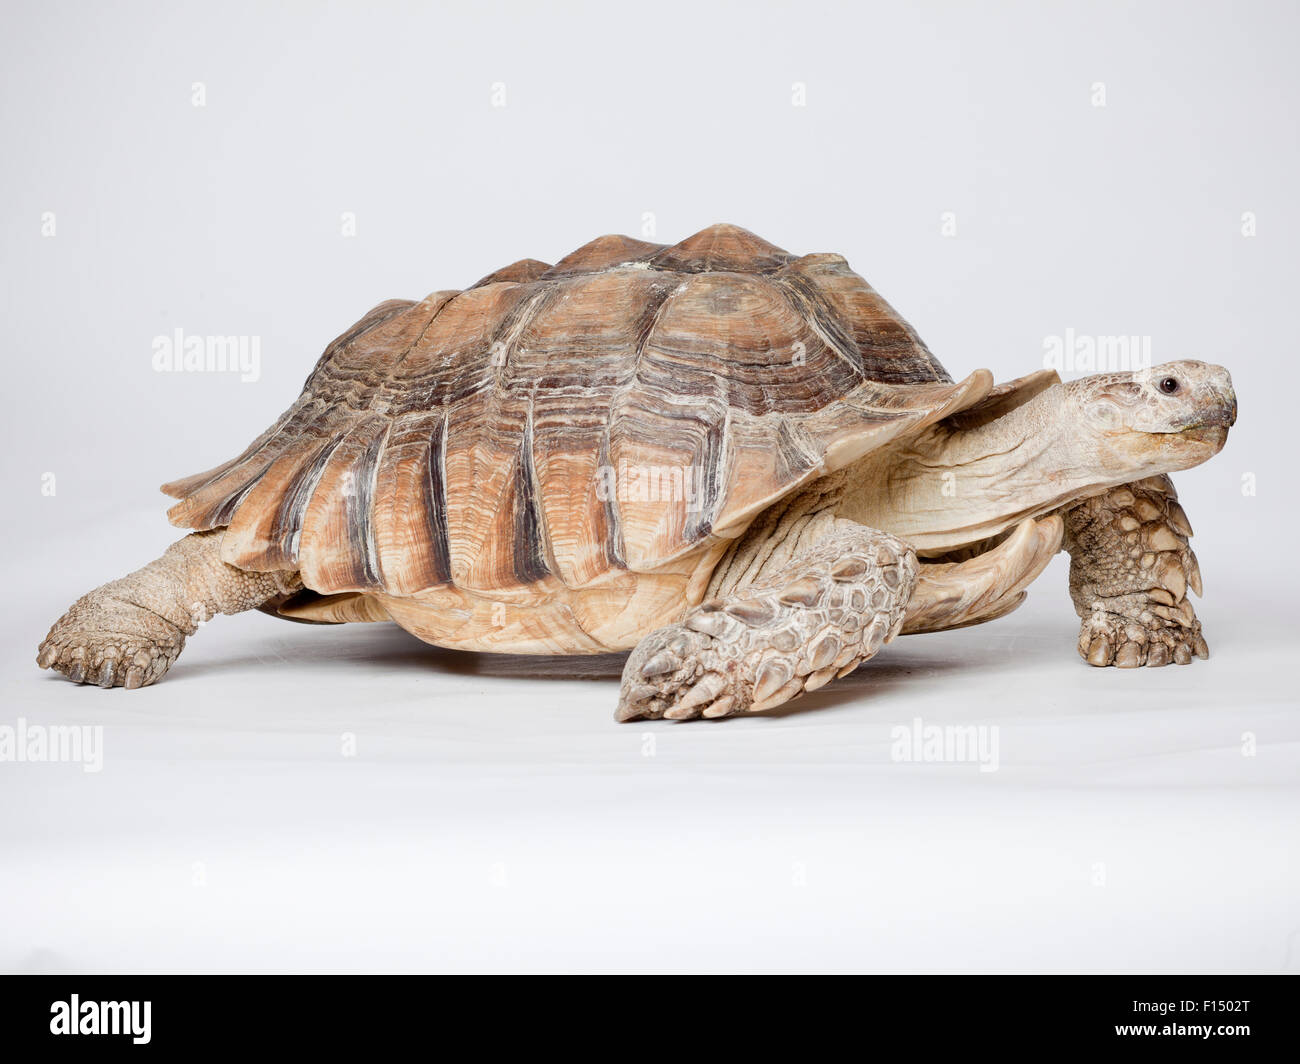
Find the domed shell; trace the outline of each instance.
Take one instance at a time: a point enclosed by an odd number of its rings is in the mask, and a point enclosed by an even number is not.
[[[552,265],[521,259],[464,290],[381,304],[328,346],[296,403],[240,456],[215,469],[163,486],[180,501],[168,512],[173,524],[198,530],[227,526],[222,554],[229,563],[253,570],[298,569],[307,587],[323,594],[353,591],[410,596],[448,585],[474,593],[587,588],[613,573],[650,572],[736,535],[772,501],[893,438],[978,401],[992,384],[984,371],[956,385],[905,321],[837,255],[794,256],[738,227],[717,224],[671,247],[617,236],[600,237]]]

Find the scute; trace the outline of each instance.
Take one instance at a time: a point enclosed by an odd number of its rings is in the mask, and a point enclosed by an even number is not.
[[[606,601],[630,601],[630,573],[690,572],[689,558],[710,555],[774,500],[896,436],[975,403],[992,387],[986,372],[955,384],[910,328],[838,255],[794,256],[737,227],[719,224],[669,248],[625,237],[601,237],[551,265],[527,258],[495,272],[468,290],[382,304],[328,346],[296,403],[237,459],[163,487],[180,500],[168,513],[174,524],[199,529],[228,526],[222,553],[229,563],[256,570],[296,568],[317,594],[380,593],[392,612],[399,599],[436,593],[543,597],[607,587]],[[579,625],[585,605],[569,606]]]
[[[650,260],[656,268],[690,273],[712,271],[728,271],[746,273],[761,273],[776,270],[794,257],[784,250],[735,225],[716,224],[663,251]]]
[[[599,237],[566,256],[548,270],[545,276],[549,278],[560,277],[603,270],[625,263],[646,261],[664,249],[663,245],[650,243],[625,236],[611,234]]]
[[[492,272],[470,287],[476,288],[491,284],[506,282],[518,283],[535,280],[547,273],[551,269],[550,265],[539,260],[525,258]]]

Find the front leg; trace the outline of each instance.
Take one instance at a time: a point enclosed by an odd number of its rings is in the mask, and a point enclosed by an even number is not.
[[[913,550],[892,535],[842,520],[828,534],[800,552],[776,572],[690,610],[682,622],[652,632],[634,649],[625,666],[617,719],[719,717],[772,708],[852,671],[898,633],[917,578],[917,561]]]
[[[1123,486],[1084,502],[1065,513],[1065,547],[1071,555],[1069,586],[1075,609],[1083,621],[1077,650],[1091,665],[1129,667],[1190,663],[1193,655],[1208,658],[1209,650],[1187,594],[1189,588],[1199,595],[1202,591],[1199,567],[1187,539],[1193,533],[1169,477],[1161,475]]]

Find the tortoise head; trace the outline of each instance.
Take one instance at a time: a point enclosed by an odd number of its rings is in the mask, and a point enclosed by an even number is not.
[[[1074,423],[1096,444],[1098,457],[1115,472],[1141,476],[1190,468],[1211,458],[1221,450],[1238,411],[1230,375],[1224,368],[1191,359],[1166,363],[1133,372],[1101,374],[1068,383],[1065,388]]]

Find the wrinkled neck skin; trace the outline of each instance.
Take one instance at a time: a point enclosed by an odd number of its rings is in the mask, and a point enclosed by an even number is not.
[[[949,419],[867,455],[848,469],[840,516],[894,533],[910,542],[921,555],[935,556],[996,537],[1027,517],[1039,517],[1126,482],[1168,470],[1154,453],[1147,462],[1138,462],[1109,445],[1105,435],[1081,423],[1067,393],[1069,386],[1057,384],[995,420],[974,428],[959,428]]]

